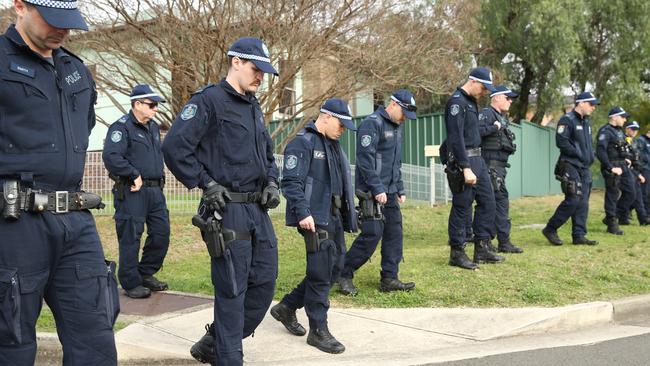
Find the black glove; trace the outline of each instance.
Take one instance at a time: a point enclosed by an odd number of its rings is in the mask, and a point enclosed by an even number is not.
[[[260,204],[267,209],[271,209],[275,208],[279,205],[280,201],[280,194],[279,189],[277,183],[270,181],[263,190]]]
[[[221,213],[224,211],[227,201],[232,200],[226,188],[223,186],[211,180],[203,191],[203,194],[202,198],[206,204],[211,209]]]

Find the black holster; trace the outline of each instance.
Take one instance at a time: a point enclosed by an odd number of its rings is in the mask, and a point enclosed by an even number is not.
[[[568,163],[564,161],[558,160],[554,171],[556,179],[561,182],[561,189],[564,194],[568,196],[582,196],[583,193],[582,188],[582,184],[580,181],[572,180],[570,178]]]
[[[130,186],[128,179],[123,177],[112,175],[114,174],[109,174],[109,178],[114,181],[114,195],[115,199],[120,200],[124,200],[125,196],[126,189]]]
[[[357,208],[359,213],[358,216],[360,221],[371,220],[383,220],[382,206],[379,202],[375,201],[373,196],[371,192],[364,192],[360,190],[356,190],[356,195],[359,200],[359,205]]]
[[[450,189],[453,194],[457,194],[463,192],[465,188],[465,180],[464,176],[463,171],[460,166],[455,163],[450,161],[446,166],[444,171],[445,171],[447,179]]]
[[[489,171],[490,178],[492,186],[494,192],[497,192],[501,190],[504,186],[505,185],[504,178],[499,176],[497,172],[496,168],[490,168]]]
[[[618,188],[620,184],[621,175],[617,175],[610,171],[604,170],[600,171],[602,172],[604,179],[606,188]]]
[[[194,215],[192,218],[192,224],[200,229],[203,240],[206,244],[209,255],[213,258],[221,258],[225,252],[226,242],[224,238],[222,225],[220,220],[213,216],[208,217],[206,221],[199,215]]]
[[[320,246],[322,242],[328,239],[328,235],[327,231],[321,229],[317,229],[316,232],[301,230],[305,240],[305,245],[307,253],[314,253],[320,251]]]

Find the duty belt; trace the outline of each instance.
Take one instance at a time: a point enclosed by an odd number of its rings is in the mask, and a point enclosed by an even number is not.
[[[491,168],[503,167],[508,168],[510,167],[510,164],[506,162],[495,160],[488,160],[488,166]]]
[[[240,203],[258,203],[261,201],[261,197],[262,193],[260,192],[229,192],[228,193],[231,199],[227,202]]]
[[[474,157],[481,156],[481,148],[479,147],[477,148],[467,149],[466,151],[467,157]]]
[[[143,179],[143,186],[146,187],[163,187],[164,185],[164,179]]]
[[[82,191],[78,192],[61,191],[49,192],[28,189],[19,191],[17,204],[21,210],[31,212],[41,212],[48,211],[56,213],[66,213],[70,211],[79,211],[89,209],[103,209],[106,205],[100,201],[102,197],[96,194]]]

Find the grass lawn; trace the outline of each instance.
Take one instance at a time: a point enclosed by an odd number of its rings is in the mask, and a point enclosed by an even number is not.
[[[602,192],[596,191],[592,193],[587,237],[600,241],[596,247],[572,245],[570,223],[562,227],[559,232],[566,245],[559,247],[551,246],[542,235],[540,227],[527,228],[526,225],[545,224],[561,200],[562,196],[522,198],[511,202],[512,239],[515,244],[524,248],[525,254],[509,254],[505,263],[493,265],[484,264],[476,272],[448,266],[447,223],[450,206],[429,207],[423,203],[408,203],[403,207],[404,227],[404,260],[400,266],[400,278],[406,281],[416,281],[417,287],[413,292],[383,294],[378,291],[380,264],[379,250],[355,275],[355,283],[360,290],[357,297],[345,297],[332,290],[331,302],[333,306],[346,307],[498,307],[553,306],[600,300],[608,300],[650,292],[650,227],[640,227],[636,222],[623,228],[625,236],[616,236],[605,233]],[[172,215],[171,244],[164,268],[157,276],[168,282],[173,290],[195,293],[212,294],[208,255],[197,229],[190,225],[190,216]],[[279,243],[280,266],[275,298],[279,299],[296,285],[305,274],[304,243],[295,229],[284,226],[284,216],[275,213],[272,217]],[[112,217],[98,216],[97,221],[107,258],[117,260],[117,242]],[[346,235],[347,245],[351,245],[355,235]],[[468,246],[470,258],[473,249]]]

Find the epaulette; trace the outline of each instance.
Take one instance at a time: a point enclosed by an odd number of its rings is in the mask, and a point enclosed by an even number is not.
[[[116,121],[117,122],[122,123],[126,123],[128,120],[129,116],[127,115],[123,115],[121,118]]]
[[[192,93],[192,95],[201,93],[207,89],[213,87],[217,85],[213,83],[210,83],[198,89]]]
[[[60,47],[60,49],[66,53],[66,54],[71,56],[75,58],[81,62],[84,63],[83,59],[82,59],[78,56],[69,50],[63,47]]]

